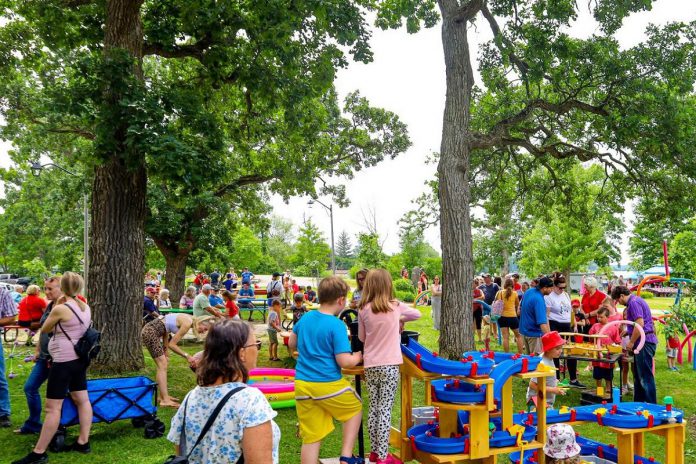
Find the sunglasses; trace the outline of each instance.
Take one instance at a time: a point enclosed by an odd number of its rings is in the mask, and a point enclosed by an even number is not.
[[[565,286],[557,286],[557,288],[561,289],[565,289],[568,287],[564,285]]]
[[[258,339],[255,343],[247,345],[246,345],[242,348],[246,348],[254,346],[258,349],[256,350],[260,350],[260,349],[262,345],[262,342],[259,340]]]

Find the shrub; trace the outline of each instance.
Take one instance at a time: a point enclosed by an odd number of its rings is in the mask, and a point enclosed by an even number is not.
[[[416,290],[413,286],[412,281],[401,278],[399,278],[394,280],[394,288],[396,292],[402,292],[411,293],[416,296]]]
[[[647,299],[651,299],[655,297],[655,295],[651,292],[644,288],[640,295],[640,297],[647,300]]]
[[[400,301],[408,303],[412,303],[415,299],[416,295],[414,291],[413,293],[401,291],[395,291],[395,295],[396,299],[400,300]]]

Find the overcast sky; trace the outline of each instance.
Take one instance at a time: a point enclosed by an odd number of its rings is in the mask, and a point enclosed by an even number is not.
[[[413,145],[408,151],[394,160],[388,160],[375,167],[358,172],[351,181],[345,182],[351,203],[348,208],[334,209],[334,224],[336,237],[343,229],[352,235],[365,230],[364,213],[373,210],[376,214],[379,230],[387,253],[398,252],[398,221],[412,206],[411,201],[425,190],[424,182],[434,176],[436,166],[425,164],[426,157],[439,150],[445,94],[444,67],[440,31],[438,26],[414,35],[407,34],[405,30],[389,31],[374,30],[371,42],[375,60],[369,64],[354,63],[339,72],[336,86],[341,96],[356,89],[374,105],[397,113],[407,125]],[[671,21],[696,21],[696,0],[660,0],[655,3],[652,11],[636,14],[630,17],[617,35],[623,47],[628,47],[642,40],[645,28],[649,23],[662,24]],[[328,214],[320,207],[308,208],[307,198],[295,198],[287,205],[279,198],[273,198],[274,213],[300,224],[304,215],[311,218],[324,233],[328,241],[330,226]],[[598,31],[597,26],[589,15],[583,14],[572,28],[571,33],[576,36],[586,37]],[[487,25],[479,23],[470,38],[472,50],[478,50],[479,44],[489,39],[490,35]],[[426,238],[436,249],[440,249],[439,230],[432,228],[426,232]],[[9,165],[8,144],[0,144],[0,167]],[[624,243],[622,263],[628,262]],[[578,2],[584,8],[586,2]]]

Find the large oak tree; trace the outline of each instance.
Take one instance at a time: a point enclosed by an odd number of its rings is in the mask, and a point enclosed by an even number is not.
[[[331,88],[337,68],[347,65],[347,57],[369,62],[368,31],[363,16],[371,1],[284,0],[225,2],[186,0],[44,0],[30,1],[2,1],[4,22],[0,30],[0,110],[6,121],[1,137],[16,143],[16,160],[38,159],[43,154],[68,165],[80,162],[91,185],[90,284],[89,295],[97,326],[104,332],[104,348],[98,364],[105,371],[121,372],[142,367],[143,359],[139,339],[146,221],[151,224],[153,206],[164,206],[168,214],[183,213],[186,219],[179,223],[182,233],[172,239],[165,227],[152,227],[152,236],[166,256],[186,254],[187,234],[203,226],[210,213],[200,202],[233,201],[224,194],[257,183],[289,181],[283,193],[312,192],[315,177],[347,174],[358,166],[368,166],[409,146],[403,127],[392,114],[371,109],[357,96],[350,97],[351,119],[342,119]],[[223,174],[216,190],[204,189],[200,176]],[[148,205],[147,187],[156,186],[159,203]],[[340,195],[341,190],[329,184],[325,192]],[[181,276],[179,262],[171,274]],[[184,205],[176,199],[196,199]],[[148,186],[148,170],[153,173]]]
[[[446,92],[438,176],[444,286],[440,354],[456,358],[473,346],[472,318],[467,316],[472,306],[472,294],[460,291],[473,279],[471,220],[471,193],[472,154],[479,150],[490,150],[498,157],[505,149],[544,161],[571,158],[601,164],[608,173],[621,172],[627,183],[660,190],[651,173],[664,167],[679,169],[684,179],[696,177],[696,161],[690,154],[696,135],[691,119],[695,111],[691,98],[694,86],[694,24],[672,24],[662,27],[649,26],[646,40],[629,48],[621,48],[614,34],[631,13],[652,8],[653,0],[628,1],[596,0],[587,5],[600,30],[589,37],[574,37],[570,31],[585,3],[568,0],[427,0],[406,2],[384,1],[377,23],[383,27],[401,27],[404,17],[410,33],[437,21],[432,17],[440,14],[446,76]],[[475,96],[474,54],[469,41],[474,27],[486,27],[494,38],[480,49],[479,69],[484,87]],[[477,101],[476,110],[487,117],[477,117],[473,104]]]

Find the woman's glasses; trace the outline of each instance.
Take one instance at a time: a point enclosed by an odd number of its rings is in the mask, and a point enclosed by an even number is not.
[[[258,349],[256,350],[260,350],[260,349],[262,345],[262,341],[258,340],[255,343],[247,345],[246,345],[242,348],[246,348],[254,346]]]

